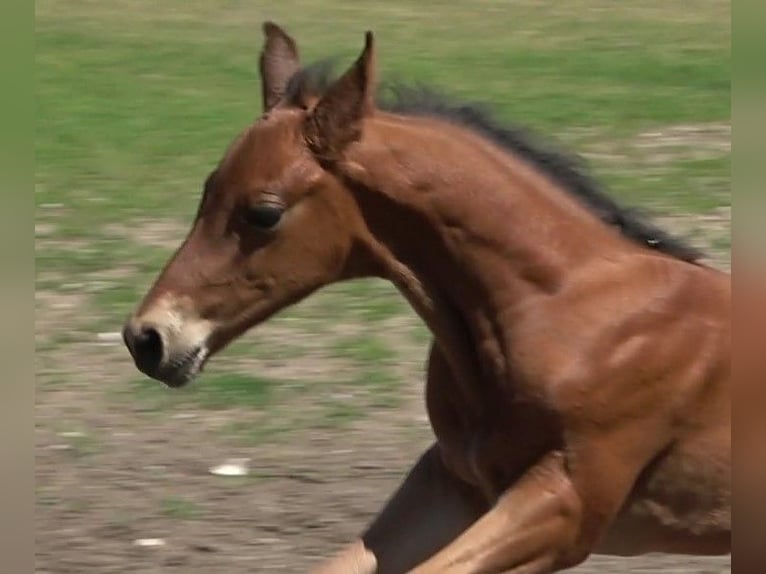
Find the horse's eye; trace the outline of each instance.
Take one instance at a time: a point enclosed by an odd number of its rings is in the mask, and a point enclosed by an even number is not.
[[[266,230],[274,228],[280,220],[284,211],[282,207],[271,204],[262,204],[247,208],[244,212],[243,217],[247,224],[260,229]]]

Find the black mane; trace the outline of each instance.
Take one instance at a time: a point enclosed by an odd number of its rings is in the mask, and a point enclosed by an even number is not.
[[[540,169],[579,200],[604,222],[618,228],[622,234],[635,242],[685,261],[695,262],[705,255],[681,238],[672,235],[656,226],[634,208],[618,205],[586,171],[584,161],[578,156],[566,153],[545,144],[525,129],[515,126],[501,126],[485,105],[457,102],[427,87],[412,87],[390,84],[382,89],[377,105],[383,110],[405,115],[438,117],[462,125],[479,133]],[[304,95],[321,95],[334,80],[332,61],[321,61],[297,72],[288,85],[286,98],[298,104]]]

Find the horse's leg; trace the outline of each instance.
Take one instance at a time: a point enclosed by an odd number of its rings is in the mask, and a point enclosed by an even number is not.
[[[606,531],[631,490],[639,472],[653,451],[641,435],[645,430],[644,425],[630,425],[606,437],[580,436],[573,440],[574,448],[565,452],[550,452],[504,492],[492,508],[454,541],[434,556],[412,570],[410,574],[543,574],[574,566],[587,558]]]
[[[445,467],[435,444],[418,461],[400,487],[360,540],[352,544],[314,571],[315,574],[402,574],[427,558],[454,539],[480,517],[487,508],[477,490],[454,477]]]
[[[536,574],[553,571],[557,556],[548,549],[570,545],[576,536],[576,528],[581,515],[581,503],[564,471],[563,456],[559,453],[550,455],[531,469],[500,497],[494,506],[459,537],[434,556],[409,572],[413,574],[523,573]]]

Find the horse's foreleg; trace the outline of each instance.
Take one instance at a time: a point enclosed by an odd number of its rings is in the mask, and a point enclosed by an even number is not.
[[[324,562],[316,568],[311,571],[311,574],[375,574],[377,571],[377,561],[375,556],[364,544],[362,540],[358,540],[348,546],[336,555]]]
[[[608,437],[580,436],[576,447],[565,452],[554,451],[548,454],[502,494],[493,507],[455,540],[434,556],[410,571],[410,574],[545,574],[574,566],[587,558],[608,529],[625,500],[650,451],[645,445],[631,450],[631,440],[636,444],[636,436],[644,427],[632,426]]]
[[[555,549],[569,547],[575,539],[581,513],[580,501],[564,471],[563,456],[557,453],[548,456],[524,475],[507,491],[502,495],[491,509],[454,541],[430,559],[411,570],[409,574],[498,574],[507,572],[517,574],[540,574],[554,571],[557,557]]]
[[[437,449],[434,445],[419,460],[397,491],[374,521],[360,540],[352,544],[315,570],[313,574],[402,574],[428,558],[455,538],[481,516],[487,507],[476,490],[455,478],[444,466]]]

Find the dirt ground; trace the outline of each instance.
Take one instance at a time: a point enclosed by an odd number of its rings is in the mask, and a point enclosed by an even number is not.
[[[159,572],[213,573],[304,572],[320,558],[354,537],[395,487],[406,468],[428,442],[426,423],[413,417],[405,434],[397,426],[407,424],[403,416],[395,421],[368,420],[356,425],[353,431],[299,433],[277,446],[222,448],[209,440],[208,430],[220,423],[212,413],[182,412],[166,417],[153,414],[148,420],[138,412],[122,412],[95,399],[100,393],[83,388],[41,394],[37,467],[39,495],[37,522],[37,573],[41,574]],[[596,557],[576,570],[581,573],[612,572],[721,573],[730,571],[730,560],[659,556],[628,560]],[[77,408],[98,445],[78,444],[70,433],[51,432],[63,409],[71,413]],[[251,477],[220,477],[209,474],[208,467],[231,457],[250,458]],[[159,537],[167,543],[161,547],[138,547],[134,540]],[[178,504],[175,513],[166,503],[182,496],[188,510]],[[97,386],[110,384],[109,377],[97,376],[92,381]]]
[[[37,291],[38,377],[36,429],[37,447],[37,546],[36,569],[37,574],[156,573],[162,572],[209,573],[306,572],[310,566],[356,536],[404,476],[407,468],[432,440],[422,405],[422,364],[426,345],[398,355],[403,373],[413,374],[402,392],[404,399],[396,408],[376,410],[346,425],[298,428],[246,443],[227,431],[234,424],[252,420],[252,413],[246,408],[204,409],[183,403],[163,409],[131,398],[130,380],[136,381],[135,369],[119,342],[99,340],[95,333],[77,330],[77,317],[89,312],[82,297],[51,291]],[[730,558],[648,556],[632,559],[594,557],[574,571],[584,574],[608,572],[696,574],[730,572]],[[224,477],[210,474],[210,467],[235,458],[247,459],[248,476]],[[279,416],[291,417],[308,406],[299,402],[273,405]],[[272,337],[278,328],[265,325],[254,337]],[[162,539],[162,546],[139,546],[137,539]],[[322,360],[301,357],[301,364],[322,368]],[[68,333],[53,345],[51,333]],[[728,257],[723,253],[717,263],[726,267]],[[167,391],[169,404],[174,405],[174,391]]]

